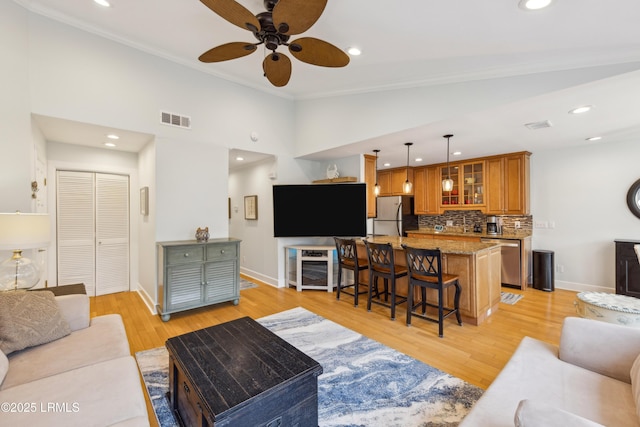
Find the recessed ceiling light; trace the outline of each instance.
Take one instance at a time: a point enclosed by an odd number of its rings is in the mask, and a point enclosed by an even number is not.
[[[586,138],[586,141],[597,141],[602,139],[602,137],[600,136],[596,136],[592,137]]]
[[[569,111],[569,114],[582,114],[587,112],[591,110],[594,107],[591,105],[585,105],[583,106],[577,107]]]
[[[243,157],[239,156],[235,158],[237,159],[235,160],[239,161],[243,161],[244,159]]]
[[[112,142],[105,142],[104,145],[108,147],[116,147],[116,144]]]
[[[114,140],[118,140],[119,138],[119,136],[115,134],[109,134],[105,136],[108,138]]]
[[[549,6],[551,4],[552,0],[520,0],[519,5],[520,8],[526,10],[537,10],[542,9]]]
[[[423,159],[419,157],[414,159],[416,160],[414,161],[418,162],[422,162],[423,160]]]
[[[460,151],[456,151],[451,154],[454,156],[459,156],[463,153]]]
[[[384,163],[383,166],[388,167],[392,165],[389,163]]]
[[[348,53],[353,56],[357,56],[361,54],[361,50],[359,48],[355,47],[349,47],[347,50]]]
[[[106,0],[94,0],[94,2],[101,6],[105,7],[109,7],[111,6],[109,2]]]

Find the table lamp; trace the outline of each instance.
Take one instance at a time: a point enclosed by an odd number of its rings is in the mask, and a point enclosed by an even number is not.
[[[15,213],[0,213],[0,250],[13,250],[13,256],[0,264],[0,291],[28,289],[36,285],[40,279],[40,269],[37,263],[21,255],[23,250],[40,248],[48,246],[50,238],[49,214],[23,213],[17,212]]]

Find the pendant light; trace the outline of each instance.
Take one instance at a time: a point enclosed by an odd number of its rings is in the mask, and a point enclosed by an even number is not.
[[[442,187],[443,191],[448,192],[452,191],[454,182],[453,181],[450,177],[449,158],[450,149],[449,148],[449,139],[454,135],[450,134],[449,134],[442,136],[447,139],[447,178],[442,181]]]
[[[378,149],[374,149],[373,151],[375,154],[375,178],[374,193],[376,197],[379,196],[381,190],[377,180],[378,175],[377,173],[377,169],[378,153],[381,151]]]
[[[408,143],[403,144],[407,146],[407,157],[406,176],[406,180],[403,186],[403,191],[406,195],[412,192],[412,184],[409,180],[409,154],[410,146],[414,143],[410,142],[406,142]]]

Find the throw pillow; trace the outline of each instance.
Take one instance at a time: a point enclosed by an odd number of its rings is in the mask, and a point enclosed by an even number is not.
[[[630,371],[631,382],[632,388],[632,392],[636,406],[636,411],[639,418],[640,418],[640,353],[635,360]]]
[[[68,323],[61,314],[53,293],[48,291],[37,292],[17,291],[0,292],[0,348],[6,355],[25,348],[50,342],[70,334],[71,330]]]

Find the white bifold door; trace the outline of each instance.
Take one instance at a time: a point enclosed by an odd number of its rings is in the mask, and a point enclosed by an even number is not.
[[[57,171],[57,273],[58,285],[77,283],[84,283],[89,296],[101,295],[129,290],[129,177],[121,175],[71,171]]]

